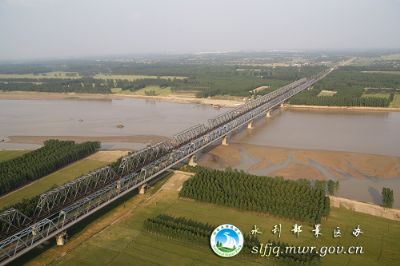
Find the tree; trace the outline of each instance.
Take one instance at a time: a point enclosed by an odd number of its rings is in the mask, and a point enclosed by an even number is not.
[[[382,190],[382,203],[383,207],[388,208],[392,208],[393,206],[394,198],[394,194],[392,189],[384,187]]]

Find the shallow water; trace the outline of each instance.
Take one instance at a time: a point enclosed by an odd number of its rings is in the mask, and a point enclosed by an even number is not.
[[[218,115],[227,109],[215,109],[210,106],[195,104],[183,104],[152,100],[134,99],[92,100],[65,99],[67,100],[0,100],[0,139],[4,139],[8,136],[122,136],[145,135],[171,136],[176,133],[198,123],[204,123],[210,118]],[[107,143],[106,148],[138,148],[144,144],[132,144],[116,143]],[[19,144],[5,143],[1,142],[0,149],[24,148]],[[26,149],[38,146],[26,145]],[[118,128],[117,125],[123,125],[123,128]]]
[[[282,111],[276,111],[271,119],[263,119],[258,122],[256,127],[250,132],[244,132],[240,133],[241,139],[236,141],[249,144],[304,149],[357,152],[364,153],[400,156],[400,112],[373,112],[339,111],[303,111],[286,110]]]

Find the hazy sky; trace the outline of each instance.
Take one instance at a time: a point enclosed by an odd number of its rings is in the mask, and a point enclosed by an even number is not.
[[[0,60],[60,57],[76,57],[90,55],[114,55],[148,53],[176,53],[237,50],[244,51],[264,51],[274,49],[349,49],[400,48],[400,0],[206,0],[25,0],[0,0]]]

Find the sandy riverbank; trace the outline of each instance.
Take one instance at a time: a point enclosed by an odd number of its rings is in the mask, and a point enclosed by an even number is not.
[[[323,106],[303,105],[298,105],[284,104],[284,108],[295,110],[317,110],[321,111],[328,110],[337,110],[356,111],[360,111],[367,112],[365,111],[378,112],[400,112],[400,108],[388,107],[359,107],[339,106]]]
[[[280,176],[293,179],[303,178],[312,179],[333,179],[342,180],[351,177],[359,179],[367,178],[386,179],[400,178],[400,157],[358,153],[350,152],[330,151],[295,149],[253,145],[240,143],[234,143],[227,146],[219,145],[200,158],[199,163],[204,166],[216,168],[237,167],[241,167],[253,173],[261,175]]]
[[[168,101],[178,103],[188,103],[210,105],[225,107],[234,107],[244,103],[243,101],[229,100],[220,99],[204,98],[197,98],[193,96],[189,96],[186,94],[172,94],[168,96],[149,96],[129,94],[101,94],[79,93],[60,93],[38,92],[27,92],[13,91],[11,92],[0,92],[0,99],[19,100],[53,100],[62,99],[103,100],[122,99],[131,98],[136,99],[157,100]]]

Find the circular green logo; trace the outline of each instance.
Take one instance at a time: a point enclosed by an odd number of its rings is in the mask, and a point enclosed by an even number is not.
[[[217,227],[212,233],[210,239],[210,244],[213,251],[218,255],[222,257],[232,257],[236,255],[240,252],[243,247],[244,240],[242,232],[238,228],[233,225],[229,224],[224,224]]]

